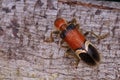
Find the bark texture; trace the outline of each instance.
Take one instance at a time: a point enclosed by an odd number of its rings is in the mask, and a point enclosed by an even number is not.
[[[91,0],[71,0],[74,1],[78,1],[78,3],[77,4],[67,3],[66,4],[67,0],[0,0],[0,80],[119,80],[120,78],[120,3],[116,2],[99,1]],[[55,30],[54,25],[54,20],[59,16],[63,17],[68,20],[71,20],[73,17],[77,19],[80,24],[80,28],[84,31],[94,31],[96,34],[101,35],[105,33],[109,33],[109,36],[98,43],[95,38],[90,35],[88,36],[88,40],[90,40],[96,47],[100,52],[102,57],[101,64],[95,67],[91,67],[85,64],[81,61],[80,62],[77,69],[74,68],[71,64],[72,59],[70,59],[64,58],[64,53],[67,49],[59,46],[59,41],[62,40],[58,37],[54,35],[55,41],[51,43],[48,43],[43,40],[45,40],[49,38],[50,34],[51,31]],[[97,7],[93,6],[88,6],[92,4],[93,5],[97,5]],[[98,8],[101,6],[103,7],[106,6],[105,8]],[[82,6],[79,2],[83,3]]]

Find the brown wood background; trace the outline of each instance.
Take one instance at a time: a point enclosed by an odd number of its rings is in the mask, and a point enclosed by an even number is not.
[[[109,2],[90,0],[78,0],[76,1],[84,3],[83,5],[79,4],[68,4],[61,2],[64,1],[68,1],[66,0],[59,0],[59,2],[56,0],[0,0],[0,80],[119,80],[120,78],[120,3],[114,2]],[[91,67],[85,64],[81,61],[80,62],[77,69],[76,69],[70,64],[72,60],[73,59],[67,59],[63,57],[66,50],[66,48],[61,48],[59,45],[60,38],[55,36],[55,41],[51,43],[48,43],[43,40],[47,39],[49,36],[51,31],[55,30],[53,23],[56,18],[56,16],[60,16],[66,18],[64,19],[71,20],[74,16],[78,21],[83,31],[89,31],[93,30],[96,34],[100,34],[109,33],[109,37],[106,38],[102,40],[98,44],[95,38],[91,37],[91,35],[88,36],[88,39],[94,43],[97,49],[101,52],[102,58],[100,65],[99,65],[95,67]],[[101,9],[100,6],[108,6],[104,8],[106,9]],[[98,7],[94,6],[93,5],[99,5]],[[92,6],[88,6],[91,5],[92,3]],[[71,0],[74,1],[76,0]]]

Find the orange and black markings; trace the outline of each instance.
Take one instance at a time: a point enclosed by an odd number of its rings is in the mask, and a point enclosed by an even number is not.
[[[74,24],[70,24],[66,29],[67,30],[63,30],[60,35],[61,38],[69,44],[70,48],[73,48],[71,49],[75,50],[79,48],[81,48],[85,41],[85,37],[79,32]]]
[[[76,65],[78,65],[78,64],[81,58],[81,60],[82,60],[89,65],[93,66],[98,64],[100,61],[100,55],[96,48],[94,47],[92,43],[88,41],[85,37],[85,35],[84,35],[79,31],[77,27],[79,27],[76,25],[78,25],[76,21],[76,19],[74,19],[69,22],[68,23],[65,19],[61,18],[57,18],[55,21],[55,23],[54,23],[56,27],[60,32],[60,37],[68,44],[70,48],[74,53],[75,54],[72,54],[76,59],[77,57],[76,61]],[[67,55],[71,55],[69,52],[71,51],[67,51],[67,53],[66,51]]]

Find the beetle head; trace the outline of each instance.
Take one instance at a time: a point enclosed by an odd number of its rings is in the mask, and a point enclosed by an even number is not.
[[[61,18],[57,18],[54,23],[55,27],[59,30],[65,30],[67,26],[67,21],[65,19]]]

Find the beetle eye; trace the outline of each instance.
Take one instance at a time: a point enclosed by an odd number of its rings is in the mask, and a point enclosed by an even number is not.
[[[92,57],[87,53],[80,53],[79,55],[82,60],[87,64],[92,66],[96,65],[96,63]]]

